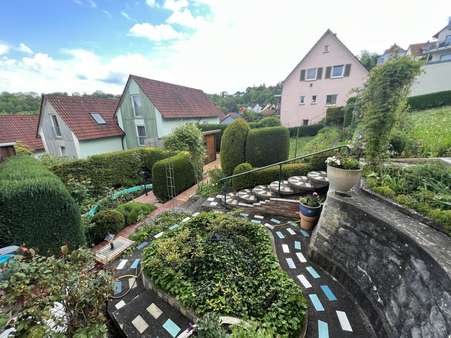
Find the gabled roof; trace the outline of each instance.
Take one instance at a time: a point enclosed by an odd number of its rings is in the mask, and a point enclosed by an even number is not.
[[[234,112],[230,112],[225,115],[224,116],[221,120],[221,122],[225,120],[227,118],[237,119],[238,118],[242,116],[238,113]]]
[[[451,16],[448,23],[448,24],[439,31],[434,35],[433,34],[433,38],[437,39],[439,34],[444,30],[447,29],[451,30]]]
[[[45,102],[49,102],[56,112],[77,137],[80,140],[88,140],[118,136],[122,136],[123,132],[118,125],[114,117],[114,113],[119,100],[115,98],[101,98],[93,96],[78,96],[56,95],[43,95],[41,103],[40,117]],[[91,115],[94,112],[100,113],[106,123],[104,124],[98,124]]]
[[[328,35],[330,35],[349,53],[351,57],[355,59],[359,65],[360,64],[367,72],[368,70],[367,69],[361,62],[346,46],[337,36],[335,33],[334,33],[329,29],[326,30],[326,31],[311,48],[305,55],[301,60],[293,69],[288,75],[282,83],[286,81],[297,68],[310,54],[320,42],[322,39]]]
[[[412,44],[408,46],[408,50],[410,50],[412,55],[415,56],[419,56],[423,54],[425,49],[427,49],[435,45],[435,42],[423,42],[425,43],[420,43]]]
[[[45,149],[40,137],[36,136],[36,132],[38,123],[38,115],[0,115],[0,143],[10,143],[14,142],[21,141],[33,151]]]
[[[144,93],[165,119],[182,118],[195,118],[222,117],[223,113],[219,110],[202,90],[192,88],[168,83],[160,81],[145,78],[130,74],[128,82],[132,78],[139,86]]]

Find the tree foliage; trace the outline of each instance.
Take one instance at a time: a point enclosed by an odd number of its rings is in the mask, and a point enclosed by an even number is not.
[[[360,61],[367,69],[369,71],[374,67],[375,67],[377,63],[378,55],[377,53],[373,53],[366,50],[362,50],[360,55],[359,58]]]
[[[225,175],[228,176],[232,174],[235,167],[239,164],[245,162],[245,153],[246,141],[249,130],[248,124],[243,119],[239,118],[228,126],[224,132],[221,143],[221,151],[220,155],[221,159],[221,165],[223,169]]]

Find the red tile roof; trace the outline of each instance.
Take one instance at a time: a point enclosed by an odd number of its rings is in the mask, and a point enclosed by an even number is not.
[[[34,115],[0,115],[0,143],[7,143],[21,141],[27,145],[30,149],[34,151],[44,149],[44,147],[40,137],[36,137],[37,126],[38,122],[38,116]]]
[[[114,113],[119,100],[120,99],[102,98],[91,96],[76,96],[54,95],[44,95],[43,99],[50,103],[58,114],[77,137],[80,140],[87,140],[110,137],[123,135],[123,132],[118,125],[114,117]],[[93,112],[100,113],[107,124],[97,124],[90,114]]]
[[[218,109],[202,90],[182,86],[145,78],[133,75],[130,75],[130,78],[136,81],[144,93],[155,106],[165,119],[178,118],[190,118],[213,117],[222,117],[223,113]]]

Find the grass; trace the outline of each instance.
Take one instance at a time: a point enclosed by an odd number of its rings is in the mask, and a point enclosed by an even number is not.
[[[300,137],[298,138],[294,137],[290,138],[289,158],[292,158],[300,155],[305,154],[304,148],[309,141],[315,137],[313,136],[303,136],[305,137]],[[297,150],[296,147],[296,139],[297,141]],[[296,155],[295,153],[296,150]]]
[[[408,114],[407,119],[408,125],[408,129],[406,133],[408,138],[413,141],[415,145],[412,149],[408,149],[407,155],[412,156],[423,156],[427,157],[446,156],[451,156],[451,106],[446,106],[422,111],[418,111]]]
[[[325,127],[319,131],[317,135],[313,136],[309,136],[303,137],[298,138],[297,152],[297,156],[306,154],[318,151],[344,143],[342,140],[343,135],[341,131],[337,128],[333,127]],[[296,143],[296,138],[290,138],[290,147],[289,158],[295,157]]]

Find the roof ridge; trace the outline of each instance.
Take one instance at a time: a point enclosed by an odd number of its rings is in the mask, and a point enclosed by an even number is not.
[[[128,75],[132,78],[139,78],[144,80],[157,82],[173,86],[187,88],[193,90],[197,90],[203,92],[204,92],[203,90],[198,88],[190,87],[183,85],[176,84],[164,81],[153,79],[148,78],[132,74]]]

